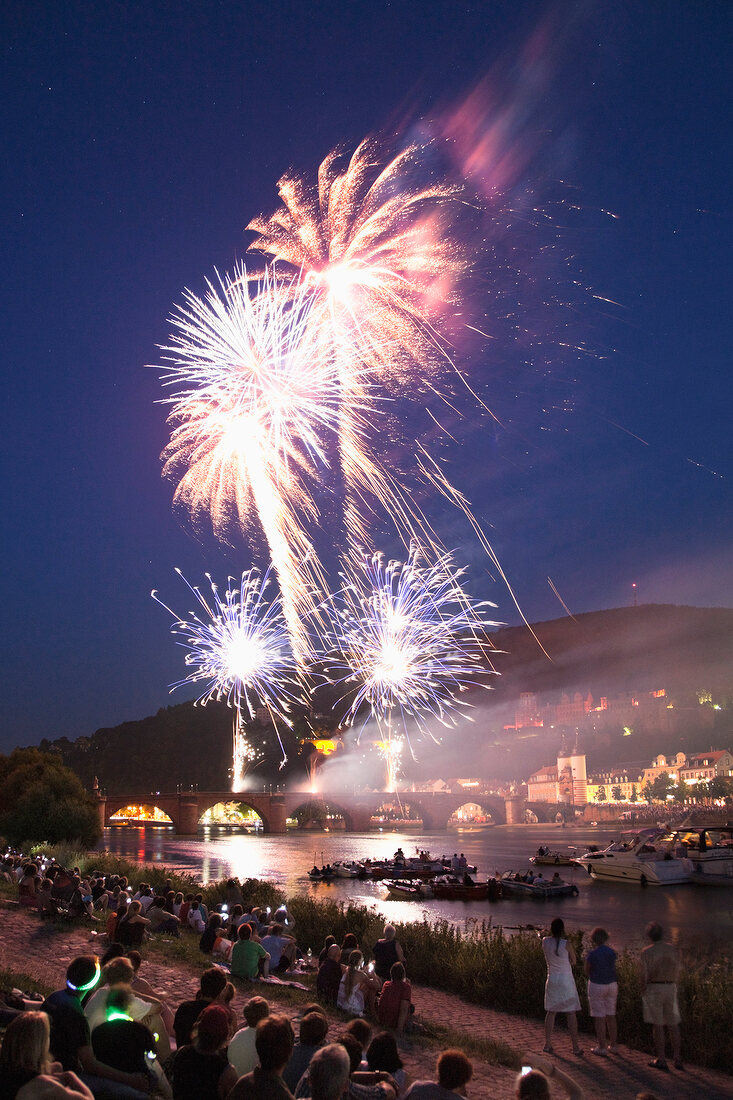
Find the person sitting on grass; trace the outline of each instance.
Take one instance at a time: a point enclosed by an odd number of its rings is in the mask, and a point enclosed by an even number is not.
[[[143,915],[141,901],[132,901],[129,905],[125,902],[120,908],[114,932],[115,939],[127,947],[135,947],[141,944],[150,925],[150,921]]]
[[[324,1046],[328,1032],[329,1024],[328,1020],[321,1010],[304,1014],[300,1022],[299,1033],[299,1040],[295,1043],[291,1056],[283,1073],[283,1080],[293,1094],[301,1078],[306,1071],[311,1060],[317,1050]]]
[[[127,957],[133,967],[134,975],[131,985],[132,993],[138,993],[142,996],[152,998],[160,1007],[160,1015],[166,1030],[171,1037],[174,1033],[174,1017],[172,1011],[168,1005],[156,992],[147,980],[139,974],[142,962],[142,957],[138,951],[133,949],[127,952]]]
[[[133,993],[132,985],[135,975],[133,964],[127,957],[121,956],[112,959],[102,967],[102,975],[103,985],[95,991],[86,1004],[84,1011],[92,1031],[106,1020],[108,995],[112,991],[119,991],[129,994],[127,1013],[134,1021],[145,1023],[158,1037],[157,1054],[163,1062],[170,1054],[169,1031],[165,1021],[166,1007],[155,997],[141,992]],[[168,1011],[168,1022],[172,1025],[172,1018]]]
[[[63,1069],[77,1074],[95,1095],[130,1100],[147,1095],[148,1085],[147,1075],[120,1071],[104,1064],[95,1055],[91,1044],[90,1029],[83,1007],[85,1000],[100,981],[101,971],[96,956],[86,955],[75,958],[67,967],[65,988],[52,993],[41,1006],[50,1018],[50,1045],[52,1053]]]
[[[199,941],[199,950],[205,954],[211,954],[216,940],[221,935],[222,918],[220,914],[215,913],[210,916],[207,925]]]
[[[396,1100],[397,1086],[389,1074],[382,1072],[372,1072],[364,1067],[362,1045],[353,1033],[344,1032],[339,1040],[339,1044],[345,1049],[349,1058],[350,1076],[347,1091],[345,1095],[348,1100]],[[308,1095],[308,1093],[302,1093],[300,1085],[295,1096]],[[306,1075],[303,1081],[309,1080]]]
[[[363,957],[360,951],[355,948],[349,955],[347,968],[341,979],[337,1001],[337,1007],[353,1015],[360,1016],[365,1014],[374,1015],[376,996],[380,986],[379,980],[371,974],[364,972],[361,968],[363,964]]]
[[[327,935],[325,939],[324,946],[320,951],[318,961],[320,966],[329,955],[330,947],[338,943],[334,935]]]
[[[343,1046],[337,1043],[325,1046],[316,1052],[308,1067],[309,1094],[312,1100],[339,1100],[346,1096],[349,1084],[350,1066],[348,1055]]]
[[[63,1071],[58,1063],[52,1061],[49,1048],[50,1034],[49,1018],[44,1012],[30,1011],[21,1013],[10,1023],[5,1032],[0,1053],[0,1094],[7,1100],[46,1100],[93,1100],[93,1094],[74,1073]]]
[[[19,902],[22,907],[36,907],[38,902],[36,883],[39,873],[39,867],[34,863],[30,862],[24,866],[23,875],[18,885],[19,895]]]
[[[341,949],[335,941],[329,946],[327,955],[319,966],[316,982],[316,990],[319,998],[328,1004],[335,1005],[338,997],[340,983],[346,968],[341,963]]]
[[[294,937],[285,934],[282,924],[275,923],[270,926],[269,933],[262,938],[261,945],[268,953],[270,957],[269,967],[270,971],[286,971],[292,967],[295,961],[296,943]]]
[[[255,1046],[256,1030],[258,1023],[269,1015],[269,1004],[263,997],[253,997],[246,1001],[243,1010],[243,1017],[246,1025],[235,1033],[231,1039],[227,1051],[227,1057],[236,1070],[239,1077],[251,1072],[259,1062]]]
[[[366,1050],[366,1059],[369,1070],[373,1072],[388,1073],[397,1086],[397,1096],[398,1100],[406,1094],[411,1082],[404,1069],[402,1060],[399,1055],[395,1038],[391,1032],[384,1031],[374,1036]]]
[[[390,972],[390,980],[386,981],[382,988],[377,1010],[378,1020],[381,1026],[391,1028],[402,1034],[405,1029],[414,1008],[411,1001],[411,983],[406,980],[405,967],[400,961],[392,965]]]
[[[105,1020],[91,1030],[91,1042],[96,1057],[107,1065],[120,1070],[145,1074],[157,1095],[168,1098],[172,1097],[170,1087],[157,1057],[156,1040],[150,1028],[133,1018],[130,1011],[133,996],[127,988],[120,987],[106,991]]]
[[[450,1094],[454,1093],[465,1097],[467,1086],[473,1074],[473,1065],[462,1051],[450,1048],[439,1055],[436,1064],[438,1083],[421,1081],[415,1082],[406,1093],[406,1100],[449,1100]]]
[[[247,979],[251,981],[256,979],[260,972],[260,965],[263,978],[268,976],[270,955],[260,943],[253,940],[251,926],[247,923],[240,925],[238,931],[238,940],[233,947],[231,957],[231,972],[233,976]]]
[[[228,981],[226,972],[218,967],[213,967],[204,971],[200,979],[200,985],[194,999],[182,1002],[175,1013],[174,1022],[174,1029],[176,1040],[176,1045],[179,1049],[183,1046],[191,1043],[192,1030],[196,1021],[205,1008],[214,1003],[224,1006],[229,1004],[227,987],[231,985]]]
[[[201,1013],[194,1026],[192,1043],[183,1045],[177,1052],[173,1061],[171,1079],[174,1100],[221,1100],[230,1095],[237,1078],[236,1071],[227,1059],[226,1050],[230,1032],[228,1013],[222,1005],[210,1004]]]
[[[396,931],[393,925],[387,924],[384,928],[383,937],[374,944],[373,953],[375,964],[375,972],[378,978],[383,982],[389,979],[391,968],[395,962],[405,963],[404,954],[400,944],[396,939]]]
[[[282,1079],[282,1075],[291,1055],[294,1044],[293,1030],[289,1020],[282,1016],[269,1016],[257,1025],[255,1044],[260,1064],[249,1073],[239,1078],[229,1095],[228,1100],[293,1100],[292,1094]]]
[[[187,921],[188,927],[196,932],[200,935],[204,932],[206,925],[200,903],[196,900],[191,902],[187,917]]]
[[[173,913],[166,910],[165,906],[166,902],[164,897],[159,895],[154,898],[152,904],[148,909],[146,914],[150,924],[150,931],[154,933],[167,933],[176,937],[180,937],[180,920]]]

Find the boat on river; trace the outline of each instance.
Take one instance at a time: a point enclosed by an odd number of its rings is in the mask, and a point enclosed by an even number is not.
[[[525,875],[512,871],[507,871],[501,876],[502,895],[506,897],[525,896],[543,900],[565,896],[578,896],[580,889],[573,883],[569,883],[563,880],[557,881],[538,879],[529,875]]]
[[[620,838],[600,853],[590,853],[577,859],[578,865],[585,866],[594,879],[636,882],[643,886],[684,884],[692,881],[693,864],[687,855],[687,850],[675,833],[665,829],[648,828],[640,830],[625,832]]]
[[[332,863],[332,869],[336,877],[350,879],[362,877],[366,877],[363,865],[356,861],[339,861]]]
[[[569,852],[565,853],[550,849],[549,847],[541,846],[535,855],[529,858],[529,862],[536,865],[547,866],[571,866],[574,862],[574,858]]]
[[[404,880],[387,880],[384,884],[387,889],[389,897],[393,899],[423,899],[434,896],[432,886],[429,882],[418,879],[406,879]]]
[[[460,900],[466,901],[475,900],[485,900],[488,895],[488,882],[479,883],[467,882],[462,878],[451,875],[442,875],[432,881],[432,894],[437,899]]]
[[[729,823],[723,825],[712,823],[683,825],[678,828],[675,834],[676,841],[683,845],[692,864],[691,881],[699,885],[714,885],[733,886],[733,824]]]

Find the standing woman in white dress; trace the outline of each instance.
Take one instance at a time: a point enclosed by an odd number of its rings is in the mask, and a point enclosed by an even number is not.
[[[564,922],[558,917],[551,922],[550,935],[543,938],[542,947],[547,966],[547,977],[545,989],[544,1006],[546,1011],[545,1024],[545,1053],[554,1053],[551,1043],[551,1039],[557,1012],[565,1013],[573,1047],[573,1053],[580,1058],[584,1054],[578,1045],[578,1027],[576,1014],[580,1009],[580,1003],[571,967],[576,963],[575,953],[565,936]]]

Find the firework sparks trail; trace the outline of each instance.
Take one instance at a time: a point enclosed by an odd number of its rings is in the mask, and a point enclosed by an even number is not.
[[[154,589],[151,596],[171,614],[174,620],[171,630],[186,651],[185,662],[189,674],[171,686],[171,690],[188,684],[205,685],[196,702],[203,706],[213,700],[224,700],[234,711],[233,734],[233,791],[240,790],[247,765],[258,755],[246,738],[243,715],[254,718],[256,706],[266,707],[276,732],[284,763],[286,755],[277,727],[278,721],[290,725],[289,707],[300,700],[299,686],[293,671],[295,663],[280,598],[268,600],[266,593],[270,582],[270,570],[263,577],[256,568],[242,573],[239,584],[230,577],[224,594],[207,573],[212,597],[189,583],[177,570],[201,608],[181,617],[161,600]]]
[[[376,744],[376,748],[385,763],[385,790],[390,793],[395,793],[397,789],[397,779],[401,754],[403,749],[404,741],[403,737],[394,737],[390,737]]]
[[[185,291],[185,304],[170,318],[175,330],[170,346],[164,347],[164,384],[173,388],[169,421],[173,426],[170,442],[162,454],[164,475],[177,480],[174,502],[184,504],[195,518],[209,516],[217,535],[224,536],[233,517],[246,531],[254,511],[267,540],[281,590],[283,607],[297,659],[302,665],[310,655],[303,619],[314,610],[313,591],[325,591],[326,582],[306,530],[318,518],[318,510],[307,482],[329,464],[323,439],[338,423],[338,387],[330,356],[323,350],[319,325],[314,322],[313,296],[305,293],[299,279],[276,280],[268,270],[254,287],[243,265],[214,287],[210,282],[204,299]]]
[[[420,547],[413,543],[407,562],[385,561],[382,554],[364,555],[342,575],[345,584],[333,602],[333,622],[329,648],[336,653],[334,672],[346,669],[339,682],[356,685],[347,717],[352,724],[365,706],[376,720],[390,770],[396,759],[392,746],[403,733],[411,752],[408,718],[420,733],[431,734],[426,720],[435,718],[446,726],[453,726],[467,705],[457,696],[478,681],[482,668],[483,643],[482,628],[497,625],[484,619],[483,610],[488,604],[473,601],[460,584],[465,570],[454,568],[450,553],[441,554],[432,564],[422,564]],[[399,720],[400,730],[394,733],[394,718]]]
[[[429,379],[439,361],[450,361],[435,325],[454,293],[456,280],[466,267],[461,249],[450,229],[458,188],[442,182],[424,183],[423,148],[413,144],[385,164],[374,140],[366,139],[347,161],[337,149],[320,166],[316,188],[296,175],[285,175],[277,185],[282,204],[271,217],[254,219],[247,228],[257,234],[250,247],[301,272],[304,282],[310,286],[322,319],[328,328],[341,391],[338,429],[340,457],[346,489],[345,526],[354,546],[368,543],[368,500],[382,500],[407,540],[418,530],[428,537],[397,485],[381,466],[364,439],[363,420],[355,410],[370,409],[372,426],[380,410],[374,399],[378,385],[401,397],[409,380],[411,389],[435,389]]]

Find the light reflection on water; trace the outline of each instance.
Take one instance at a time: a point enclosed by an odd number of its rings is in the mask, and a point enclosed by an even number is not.
[[[555,915],[561,915],[569,927],[589,930],[598,924],[607,928],[615,945],[640,944],[646,922],[656,919],[683,943],[728,944],[733,936],[733,888],[705,888],[690,886],[642,889],[632,884],[595,883],[580,868],[561,868],[562,875],[578,884],[580,896],[556,899],[545,903],[531,898],[469,903],[431,899],[417,901],[387,900],[384,885],[372,880],[338,880],[314,884],[306,875],[312,865],[341,860],[390,857],[400,845],[408,856],[421,847],[438,856],[460,850],[479,867],[479,880],[499,870],[525,870],[530,856],[541,843],[562,851],[572,844],[583,850],[592,843],[603,847],[617,836],[616,830],[577,825],[560,830],[555,825],[535,826],[501,826],[476,832],[401,833],[293,833],[284,836],[232,833],[212,827],[200,829],[197,837],[179,837],[169,828],[159,826],[106,828],[102,845],[112,852],[145,863],[155,863],[192,874],[204,881],[230,876],[268,878],[291,896],[298,894],[359,902],[376,908],[389,920],[401,921],[444,918],[460,925],[485,920],[511,928],[520,925],[547,925]]]

